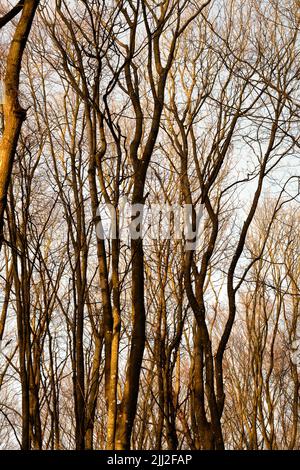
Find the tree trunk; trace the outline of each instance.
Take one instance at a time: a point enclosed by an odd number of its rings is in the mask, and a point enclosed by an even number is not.
[[[12,171],[13,163],[22,124],[26,117],[26,111],[21,107],[18,96],[21,65],[23,54],[31,28],[33,19],[40,0],[25,0],[21,16],[12,40],[8,54],[6,72],[4,83],[4,101],[3,105],[4,125],[4,129],[0,144],[0,250],[3,242],[3,225],[4,213],[7,201],[7,193]]]

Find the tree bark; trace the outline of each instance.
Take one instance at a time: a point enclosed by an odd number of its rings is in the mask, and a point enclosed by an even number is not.
[[[3,227],[4,213],[7,201],[7,193],[12,171],[14,157],[22,125],[26,117],[26,112],[19,103],[19,87],[22,58],[31,28],[34,16],[40,0],[25,0],[21,17],[15,31],[10,47],[7,60],[6,73],[4,81],[4,101],[3,105],[4,125],[4,129],[0,144],[0,250],[3,242]]]

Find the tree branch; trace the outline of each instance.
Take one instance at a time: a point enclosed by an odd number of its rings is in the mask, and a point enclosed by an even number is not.
[[[2,17],[0,19],[0,29],[6,25],[8,23],[16,16],[17,16],[19,12],[23,9],[24,4],[24,0],[20,0],[15,7]]]

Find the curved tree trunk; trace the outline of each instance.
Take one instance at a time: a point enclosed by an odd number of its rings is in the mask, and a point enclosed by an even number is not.
[[[18,99],[21,64],[23,55],[39,0],[26,0],[20,3],[8,14],[0,20],[0,27],[4,26],[11,19],[22,9],[22,14],[15,31],[10,47],[7,60],[6,73],[4,83],[4,101],[3,105],[4,129],[0,142],[0,250],[3,242],[3,221],[7,198],[7,193],[11,175],[15,153],[23,121],[26,119],[26,112],[21,106]]]

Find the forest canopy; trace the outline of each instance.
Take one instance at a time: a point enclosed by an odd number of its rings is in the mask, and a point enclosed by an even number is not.
[[[300,13],[298,0],[86,0],[14,1],[0,0],[0,448],[31,450],[141,449],[166,450],[295,450],[300,448],[299,412],[300,328],[300,167],[299,163],[300,111]]]

